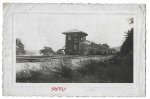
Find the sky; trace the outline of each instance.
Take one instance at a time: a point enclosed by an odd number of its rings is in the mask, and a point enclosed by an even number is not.
[[[102,44],[106,43],[111,47],[116,47],[121,46],[123,42],[125,39],[125,32],[126,32],[132,27],[127,20],[127,19],[132,17],[131,15],[123,14],[73,14],[49,14],[31,13],[25,14],[26,13],[22,13],[18,14],[15,14],[13,18],[13,34],[14,34],[16,38],[20,38],[20,39],[25,46],[25,50],[38,50],[43,49],[45,45],[46,46],[50,47],[55,51],[62,48],[65,44],[65,35],[61,33],[69,30],[76,29],[88,33],[87,40],[92,41],[98,44]]]

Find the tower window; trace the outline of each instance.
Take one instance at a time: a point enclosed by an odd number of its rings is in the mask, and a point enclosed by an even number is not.
[[[77,47],[76,43],[74,46],[74,50],[77,50],[78,45]]]
[[[86,37],[83,37],[82,39],[83,41],[86,40]]]
[[[68,36],[68,40],[71,40],[71,36],[69,34]]]

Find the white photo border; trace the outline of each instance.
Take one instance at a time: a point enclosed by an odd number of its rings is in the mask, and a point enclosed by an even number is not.
[[[145,9],[145,5],[137,4],[108,4],[102,4],[104,5],[98,4],[16,4],[11,3],[7,4],[8,3],[4,4],[4,13],[3,42],[3,93],[4,95],[15,96],[145,96],[145,44],[146,40],[145,34],[146,36],[145,23],[145,13],[146,15]],[[134,83],[19,83],[19,84],[15,82],[16,77],[15,66],[16,62],[15,57],[15,34],[13,34],[13,16],[18,13],[40,13],[40,12],[53,14],[60,13],[97,13],[101,14],[105,13],[124,14],[129,14],[133,15],[135,20],[134,41]],[[51,92],[50,88],[54,86],[60,86],[68,88],[65,92]],[[36,6],[39,6],[45,10],[36,10]],[[51,10],[46,10],[47,6]],[[51,8],[55,8],[56,9],[51,9]],[[27,8],[27,10],[24,9]],[[31,9],[32,6],[32,11]]]

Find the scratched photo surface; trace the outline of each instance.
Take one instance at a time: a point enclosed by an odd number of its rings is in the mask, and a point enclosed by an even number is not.
[[[16,83],[133,83],[133,47],[134,21],[134,16],[126,14],[110,13],[109,14],[105,13],[49,13],[18,13],[13,15],[13,32],[15,35],[16,46],[15,44],[16,52]],[[54,88],[53,90],[58,90]]]

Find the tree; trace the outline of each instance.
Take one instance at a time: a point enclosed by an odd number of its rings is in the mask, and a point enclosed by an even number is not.
[[[56,52],[56,54],[59,54],[64,55],[64,53],[63,49],[58,49]]]
[[[21,55],[25,54],[24,45],[19,38],[16,38],[16,55]]]
[[[120,71],[122,71],[121,74],[119,74],[122,81],[123,82],[133,82],[133,36],[134,28],[131,28],[126,34],[126,38],[121,47],[121,51],[120,52],[121,56],[120,63]],[[127,22],[131,25],[134,23],[133,18],[129,18],[129,22]]]
[[[105,48],[109,48],[109,45],[107,44],[102,44],[101,46]]]
[[[121,47],[121,52],[120,50],[121,55],[126,55],[132,52],[133,52],[133,33],[134,29],[132,28],[129,30],[128,31],[126,34],[126,38]],[[131,25],[135,23],[134,22],[133,18],[128,18],[128,22],[130,26]]]
[[[47,55],[51,55],[55,54],[55,53],[51,47],[46,47],[45,45],[44,49],[42,49],[38,52],[41,52],[39,53],[45,56]]]
[[[127,55],[128,53],[133,52],[133,28],[127,32],[126,38],[121,48],[121,54],[123,55]]]

